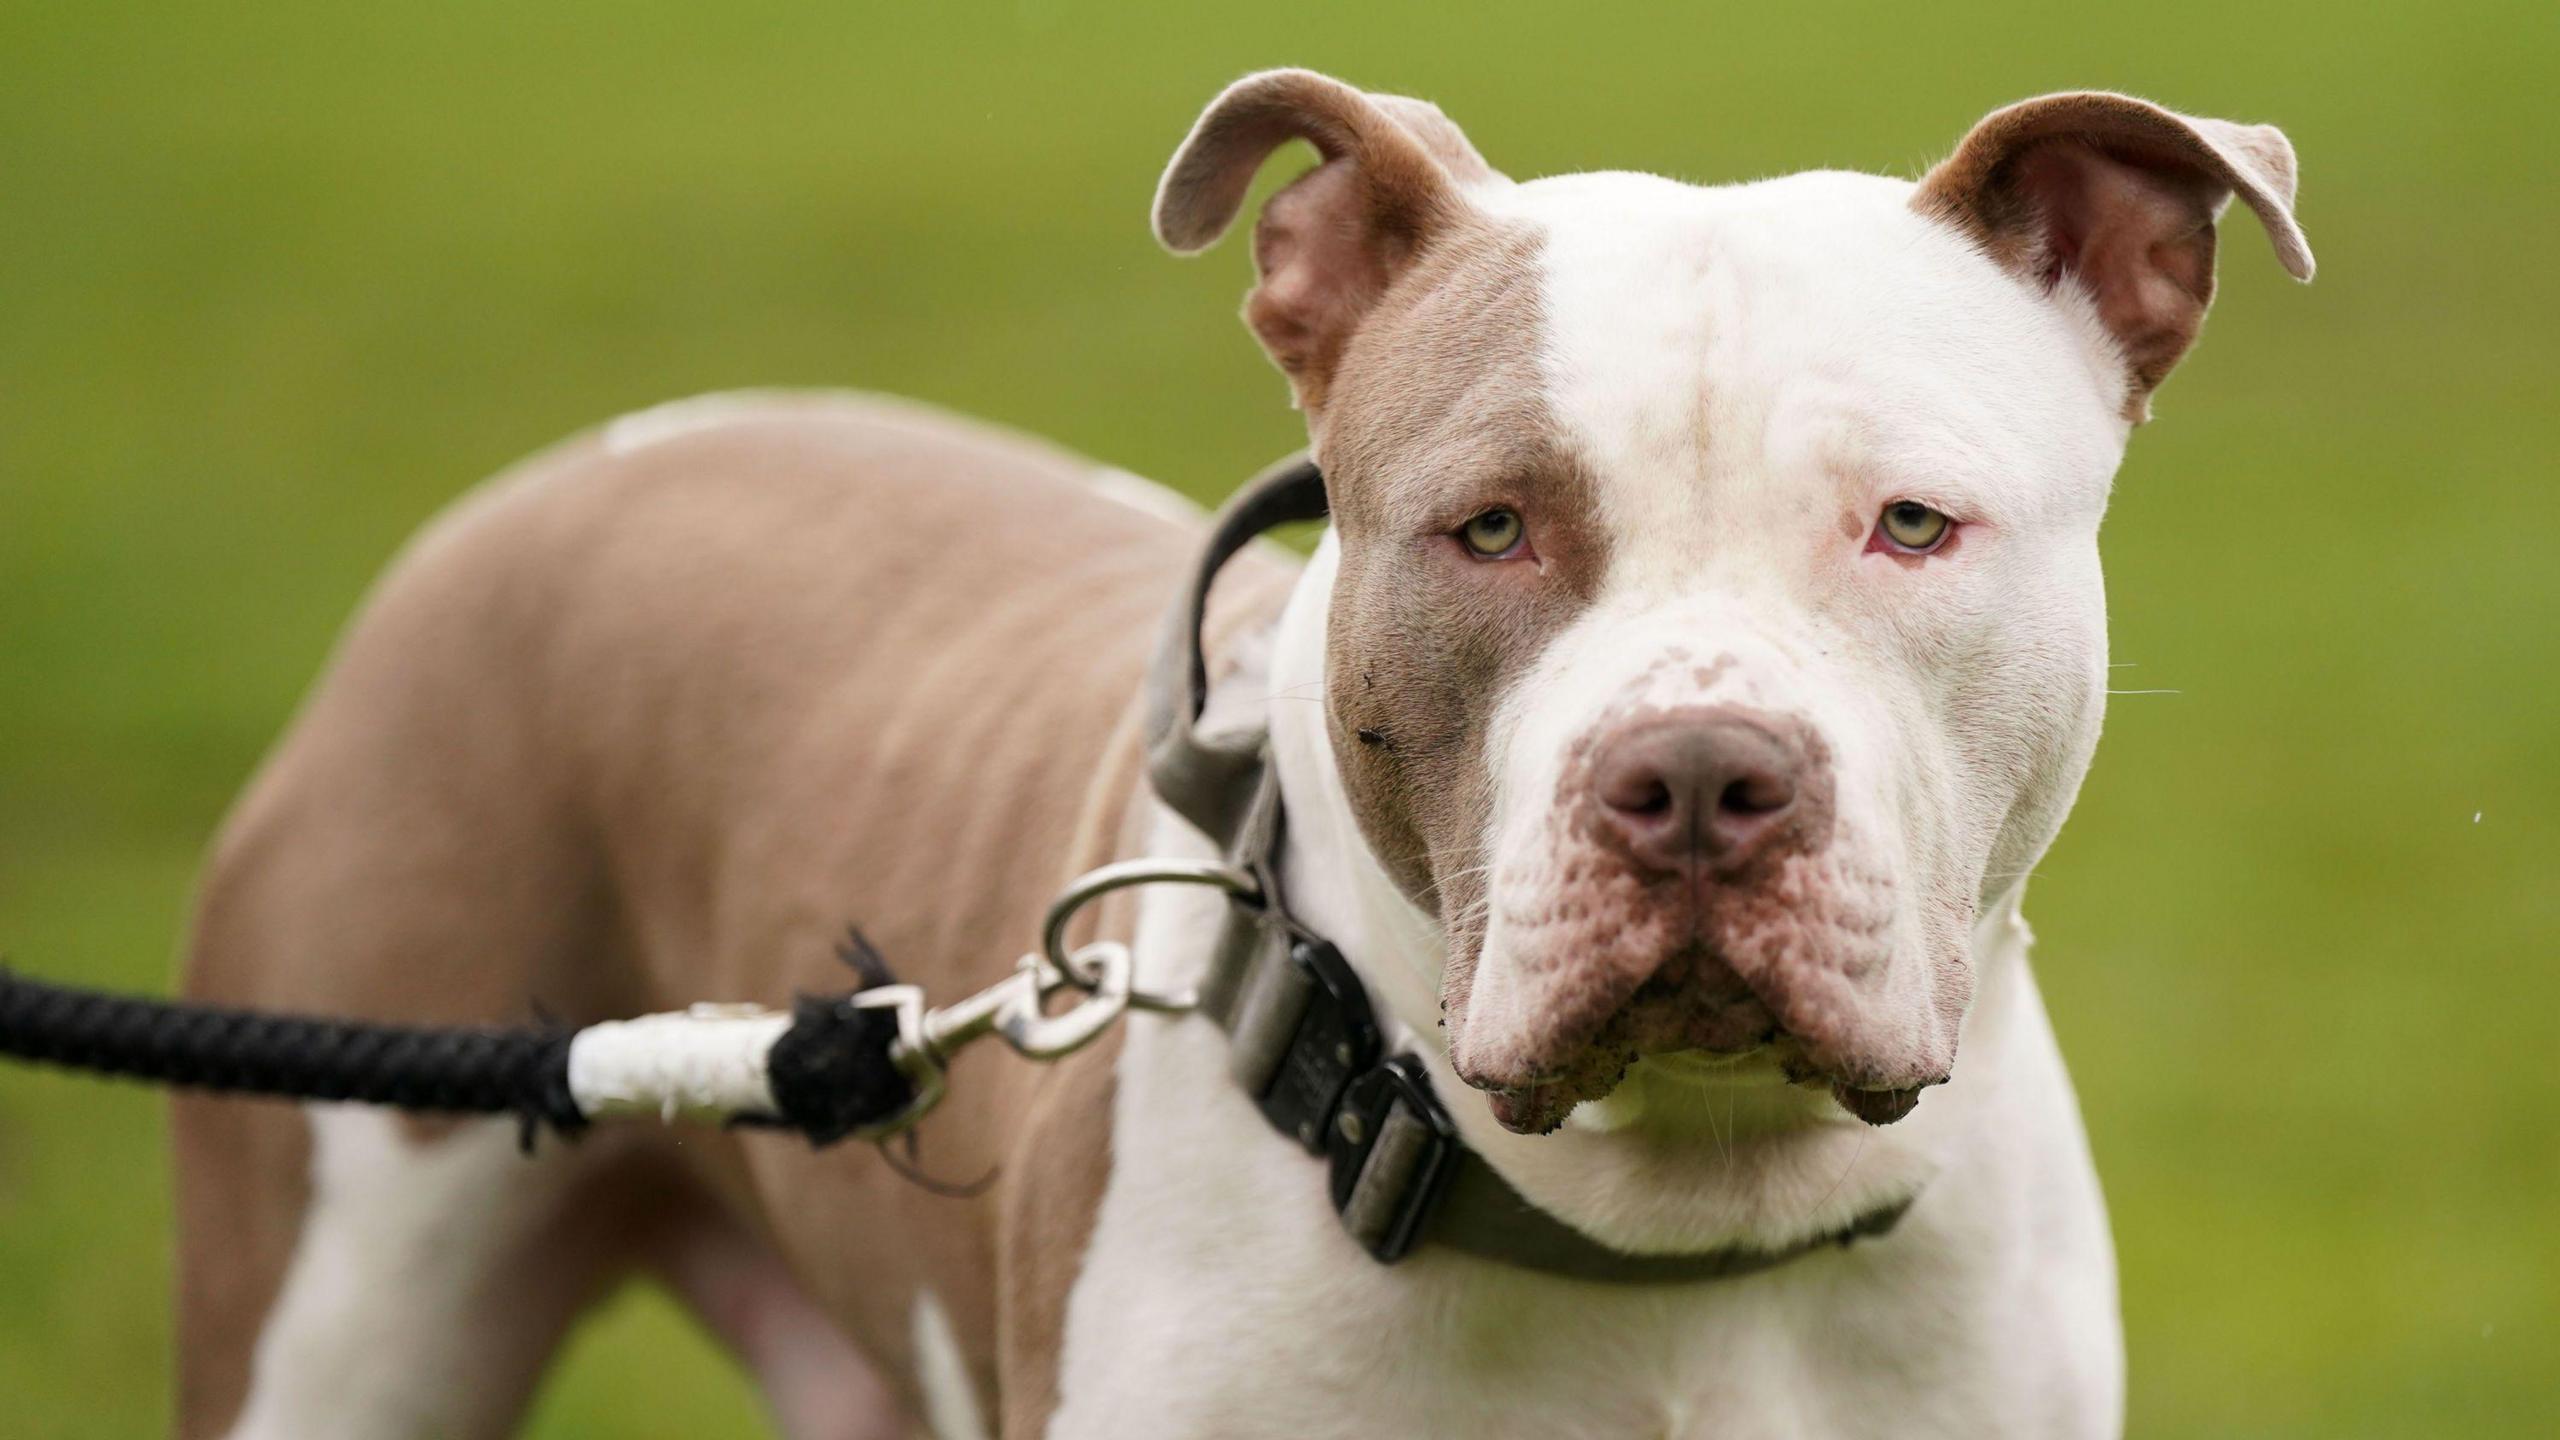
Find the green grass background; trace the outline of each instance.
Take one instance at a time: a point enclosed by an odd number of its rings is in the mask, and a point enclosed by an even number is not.
[[[2042,977],[2081,1090],[2120,1242],[2138,1436],[2548,1436],[2560,1425],[2560,1067],[2552,1063],[2560,952],[2560,574],[2553,561],[2558,25],[2548,5],[1737,6],[1062,4],[194,4],[0,2],[0,948],[43,974],[161,989],[200,847],[373,573],[406,533],[476,478],[578,426],[671,396],[753,383],[887,387],[1017,423],[1208,497],[1295,441],[1281,386],[1231,318],[1247,269],[1237,246],[1185,265],[1157,253],[1143,223],[1155,172],[1206,97],[1246,68],[1300,62],[1439,100],[1514,175],[1617,166],[1716,180],[1828,165],[1913,173],[1989,106],[2052,87],[2126,87],[2202,113],[2282,122],[2305,157],[2302,214],[2323,266],[2307,291],[2285,281],[2246,217],[2231,220],[2216,317],[2131,450],[2106,538],[2120,682],[2108,736],[2074,822],[2034,884]],[[166,1420],[168,1217],[160,1110],[144,1092],[0,1072],[0,1431],[13,1438],[153,1435]],[[542,1437],[759,1433],[746,1389],[662,1301],[626,1295],[580,1336],[533,1426]]]

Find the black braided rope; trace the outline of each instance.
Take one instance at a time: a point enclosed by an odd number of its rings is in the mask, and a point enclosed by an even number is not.
[[[554,1026],[513,1028],[407,1027],[277,1014],[127,996],[39,982],[0,967],[0,1055],[198,1090],[316,1101],[352,1101],[426,1112],[518,1115],[529,1139],[538,1125],[574,1135],[588,1124],[568,1089],[567,1068],[571,1029]]]
[[[589,1125],[568,1084],[568,1059],[575,1028],[408,1027],[157,1000],[35,981],[0,966],[0,1056],[198,1090],[309,1101],[356,1102],[422,1112],[517,1115],[529,1148],[540,1127],[573,1136]],[[821,1147],[902,1114],[915,1092],[893,1057],[898,1025],[891,1011],[856,1007],[846,998],[803,997],[767,1061],[779,1115],[738,1117],[741,1122],[796,1131]]]

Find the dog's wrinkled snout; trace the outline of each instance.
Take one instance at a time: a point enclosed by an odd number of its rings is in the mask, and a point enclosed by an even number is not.
[[[1703,866],[1726,872],[1746,866],[1789,829],[1808,781],[1809,756],[1793,729],[1754,712],[1730,707],[1695,707],[1656,713],[1621,724],[1598,746],[1590,776],[1602,826],[1636,864],[1659,873],[1685,873]]]

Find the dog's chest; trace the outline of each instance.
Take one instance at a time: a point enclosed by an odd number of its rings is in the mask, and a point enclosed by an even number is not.
[[[1204,1026],[1156,1025],[1132,1033],[1123,1063],[1112,1180],[1070,1309],[1054,1437],[1373,1437],[1383,1435],[1662,1437],[1901,1435],[1942,1432],[1944,1425],[1908,1426],[1914,1395],[1963,1415],[1997,1362],[1975,1348],[1980,1337],[1948,1334],[1921,1365],[1876,1366],[1874,1356],[1911,1354],[1906,1330],[1935,1306],[1895,1303],[1901,1280],[1866,1256],[1822,1254],[1764,1276],[1692,1287],[1607,1287],[1552,1281],[1426,1249],[1391,1270],[1371,1263],[1341,1234],[1314,1161],[1274,1136],[1224,1076],[1222,1039]]]

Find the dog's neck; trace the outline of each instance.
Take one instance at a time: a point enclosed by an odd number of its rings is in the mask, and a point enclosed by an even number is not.
[[[1642,1083],[1582,1110],[1555,1136],[1528,1137],[1506,1132],[1450,1069],[1439,1019],[1443,937],[1438,921],[1401,891],[1370,849],[1341,782],[1327,730],[1323,692],[1327,619],[1339,554],[1329,533],[1301,575],[1274,636],[1265,683],[1271,744],[1288,817],[1283,865],[1292,905],[1304,921],[1337,944],[1361,974],[1388,1028],[1425,1059],[1466,1140],[1525,1194],[1608,1243],[1636,1249],[1692,1248],[1743,1241],[1775,1246],[1842,1225],[1881,1201],[1915,1190],[1952,1161],[1955,1146],[1974,1130],[1988,1087],[1950,1083],[1906,1121],[1884,1130],[1844,1124],[1748,1158],[1735,1139],[1759,1118],[1776,1125],[1811,1100],[1790,1090],[1743,1090],[1713,1098],[1722,1139],[1701,1134],[1698,1154],[1711,1159],[1695,1177],[1665,1170],[1655,1147],[1628,1144],[1615,1133],[1640,1121],[1646,1098]],[[2031,1048],[2044,1031],[2026,961],[2029,935],[2018,908],[2024,883],[2012,882],[1989,899],[1973,932],[1978,988],[1963,1040],[1970,1072],[2000,1067],[2014,1037]]]

